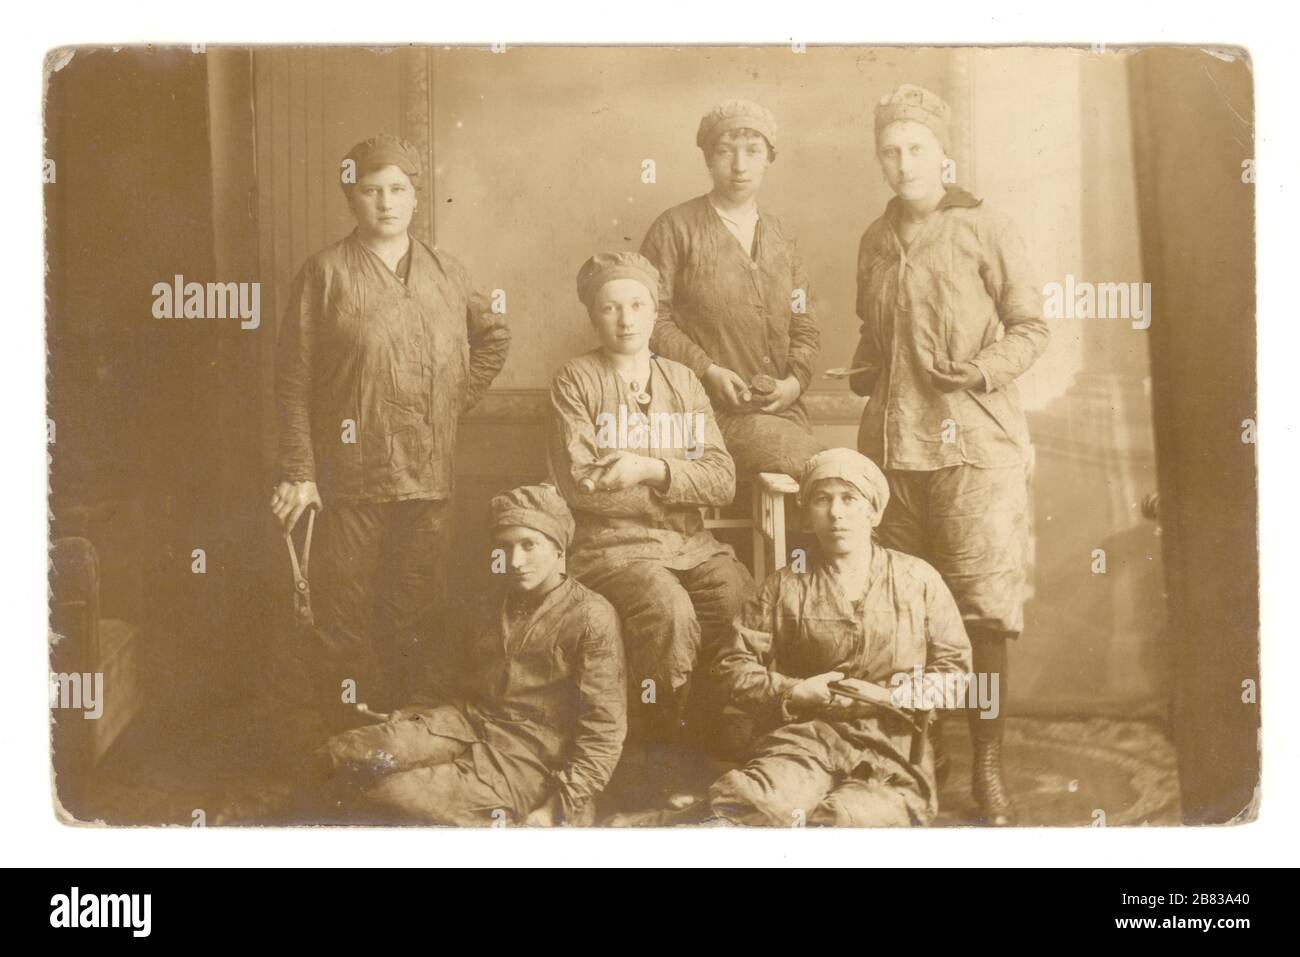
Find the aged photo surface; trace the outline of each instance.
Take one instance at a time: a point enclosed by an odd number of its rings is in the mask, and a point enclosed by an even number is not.
[[[1260,801],[1255,315],[1254,85],[1248,51],[1228,46],[818,46],[150,46],[57,48],[46,56],[44,106],[51,802],[62,822],[116,826],[818,827],[1207,825],[1254,821]]]

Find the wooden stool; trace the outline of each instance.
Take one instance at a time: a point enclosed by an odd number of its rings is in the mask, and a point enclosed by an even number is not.
[[[769,562],[767,556],[771,552],[770,568],[774,571],[784,567],[787,562],[785,496],[798,493],[798,483],[792,478],[782,473],[759,473],[754,479],[751,506],[751,516],[747,518],[725,518],[720,508],[704,509],[704,525],[710,529],[735,528],[751,528],[753,540],[752,572],[756,582],[761,583],[768,573]]]

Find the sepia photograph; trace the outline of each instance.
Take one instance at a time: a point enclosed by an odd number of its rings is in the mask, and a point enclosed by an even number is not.
[[[50,813],[68,827],[846,828],[1123,828],[1250,824],[1260,808],[1262,732],[1256,374],[1255,84],[1250,51],[1238,45],[832,45],[796,42],[749,45],[71,45],[46,52],[43,77]]]

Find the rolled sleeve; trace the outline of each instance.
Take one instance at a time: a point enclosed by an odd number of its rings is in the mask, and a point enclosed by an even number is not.
[[[859,339],[850,367],[865,370],[849,376],[850,391],[865,398],[873,393],[880,375],[882,366],[882,350],[869,307],[869,293],[870,283],[868,250],[871,242],[871,234],[869,230],[862,238],[859,248],[857,273],[856,314],[861,322]]]
[[[704,416],[704,451],[696,458],[665,458],[669,479],[668,489],[657,494],[666,505],[691,505],[704,507],[723,506],[731,503],[735,495],[735,466],[713,414],[707,395],[698,379],[692,375],[690,385],[691,416]]]
[[[550,397],[548,455],[551,478],[572,509],[612,517],[658,520],[662,517],[663,507],[658,494],[643,485],[620,490],[583,491],[579,482],[598,473],[602,453],[598,445],[595,424],[578,380],[563,370],[553,382]]]
[[[1045,351],[1050,335],[1048,326],[1042,315],[1041,297],[1029,276],[1028,257],[1019,235],[1009,222],[999,217],[990,219],[979,232],[983,256],[980,273],[989,295],[994,301],[1005,333],[1002,338],[983,348],[972,360],[984,376],[988,392],[1003,387],[1023,374]]]
[[[580,642],[574,677],[579,697],[577,724],[569,759],[557,776],[559,792],[566,820],[573,820],[587,803],[608,785],[620,758],[627,729],[624,653],[617,615],[610,606],[592,602],[585,632]]]
[[[295,277],[279,333],[276,394],[279,413],[279,454],[278,469],[281,480],[293,482],[316,480],[316,471],[313,449],[311,408],[315,369],[315,337],[323,300],[322,277],[312,261],[308,261]]]
[[[678,318],[674,308],[674,298],[677,272],[680,264],[679,243],[671,218],[665,215],[660,217],[651,227],[641,245],[640,253],[655,265],[660,275],[658,314],[651,341],[653,351],[688,367],[701,378],[714,361],[678,324]]]
[[[804,309],[803,313],[791,312],[789,353],[787,359],[788,372],[795,377],[799,383],[801,393],[807,390],[812,380],[816,358],[820,349],[820,332],[815,316],[815,308],[808,276],[794,240],[789,240],[791,252],[793,289],[803,291]]]
[[[766,579],[758,594],[748,601],[733,622],[727,642],[717,657],[714,668],[715,674],[727,691],[732,704],[752,713],[780,721],[789,720],[785,697],[800,681],[780,673],[772,667],[774,638],[778,626],[777,607],[781,580],[778,574]]]
[[[504,366],[510,349],[511,337],[505,314],[494,312],[489,297],[474,288],[467,274],[463,278],[466,288],[467,302],[466,318],[469,349],[469,362],[465,404],[465,410],[475,407]]]

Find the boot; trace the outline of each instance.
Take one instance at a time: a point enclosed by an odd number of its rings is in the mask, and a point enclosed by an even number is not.
[[[984,718],[977,709],[968,711],[968,721],[973,747],[972,774],[972,796],[980,812],[982,822],[985,826],[1000,827],[1014,826],[1017,822],[1017,813],[1003,776],[1001,755],[1008,687],[1006,641],[1005,636],[971,630],[973,670],[976,674],[997,674],[998,680],[997,718]]]
[[[1003,779],[1001,763],[1001,736],[975,739],[972,773],[972,795],[980,811],[982,821],[985,826],[996,827],[1016,826],[1017,814],[1008,789]]]
[[[940,721],[936,720],[931,722],[930,726],[927,731],[931,743],[934,765],[934,772],[937,786],[941,791],[948,778],[951,765],[947,746],[943,739]]]

